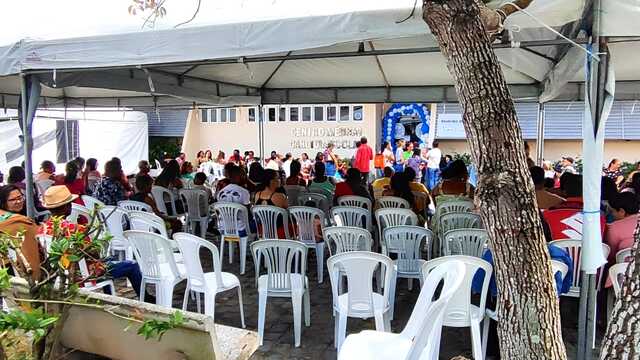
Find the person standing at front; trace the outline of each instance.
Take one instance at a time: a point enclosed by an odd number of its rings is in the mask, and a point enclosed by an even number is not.
[[[361,143],[356,152],[355,158],[354,167],[360,171],[362,184],[366,185],[367,183],[370,171],[370,165],[373,158],[373,151],[371,147],[367,143],[367,137],[362,137],[359,143]]]
[[[427,174],[428,182],[427,184],[428,190],[434,189],[437,185],[440,179],[440,169],[439,167],[442,155],[441,151],[438,147],[439,145],[438,141],[434,141],[433,144],[432,149],[429,150],[427,156]]]

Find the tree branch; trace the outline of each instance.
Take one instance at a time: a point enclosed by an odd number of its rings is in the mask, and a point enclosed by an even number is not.
[[[195,11],[190,19],[184,22],[178,24],[174,26],[174,28],[178,28],[179,26],[184,25],[194,20],[198,13],[199,13],[201,5],[201,1],[203,0],[198,0],[197,7]]]

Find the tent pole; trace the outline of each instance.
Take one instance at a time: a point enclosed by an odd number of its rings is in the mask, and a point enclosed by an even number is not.
[[[26,176],[25,181],[25,203],[27,216],[33,219],[35,215],[34,192],[34,187],[32,161],[32,127],[29,118],[28,110],[29,108],[29,94],[28,85],[30,81],[30,75],[21,74],[20,78],[21,82],[21,115],[24,159],[25,175]]]
[[[260,160],[264,164],[265,157],[264,154],[264,118],[263,107],[262,105],[258,105],[257,112],[258,112],[257,116],[258,120],[258,136],[259,148],[258,148]]]
[[[543,166],[544,156],[544,137],[545,115],[545,103],[538,103],[538,115],[537,130],[536,153],[536,164],[539,166]]]

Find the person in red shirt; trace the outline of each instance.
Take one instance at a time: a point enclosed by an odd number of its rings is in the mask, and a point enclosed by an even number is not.
[[[334,195],[334,205],[337,205],[337,200],[342,196],[351,195],[355,195],[365,197],[371,199],[370,194],[365,186],[362,185],[361,180],[362,179],[361,174],[359,170],[355,168],[349,168],[346,174],[345,181],[336,184]]]
[[[354,167],[360,172],[361,176],[361,180],[364,185],[368,184],[367,183],[370,170],[370,164],[373,159],[373,151],[371,147],[367,143],[367,137],[362,137],[360,141],[360,145],[357,150],[355,156]]]
[[[80,170],[76,161],[71,161],[66,164],[65,170],[66,174],[64,175],[57,175],[55,179],[55,185],[65,185],[71,194],[78,195],[73,202],[80,205],[84,205],[84,204],[80,197],[85,194],[85,185],[83,179],[78,177]]]

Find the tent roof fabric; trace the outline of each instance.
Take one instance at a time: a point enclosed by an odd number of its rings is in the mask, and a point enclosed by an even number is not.
[[[455,101],[455,93],[442,55],[422,18],[422,10],[407,2],[398,6],[390,0],[384,0],[377,4],[334,14],[321,13],[310,16],[207,25],[183,28],[45,41],[24,41],[0,49],[0,95],[5,106],[12,106],[19,93],[19,72],[36,73],[44,85],[42,96],[46,106],[119,107],[187,107],[194,103],[221,106],[272,103]],[[586,0],[536,0],[528,10],[537,20],[519,12],[509,18],[506,26],[521,30],[513,33],[513,43],[496,45],[496,51],[515,99],[535,101],[540,93],[540,84],[555,65],[558,45],[566,43],[536,21],[558,28],[579,20]],[[639,75],[627,60],[634,54],[640,54],[640,43],[627,39],[612,46],[613,55],[621,54],[620,67],[615,69],[617,79],[635,82]],[[559,99],[577,99],[581,97],[581,84],[585,75],[578,73]],[[630,28],[620,29],[612,22],[604,22],[604,28],[613,34],[640,35],[640,28],[635,24],[627,24]],[[630,5],[633,0],[612,0],[604,3],[617,3],[640,16],[640,8]]]

